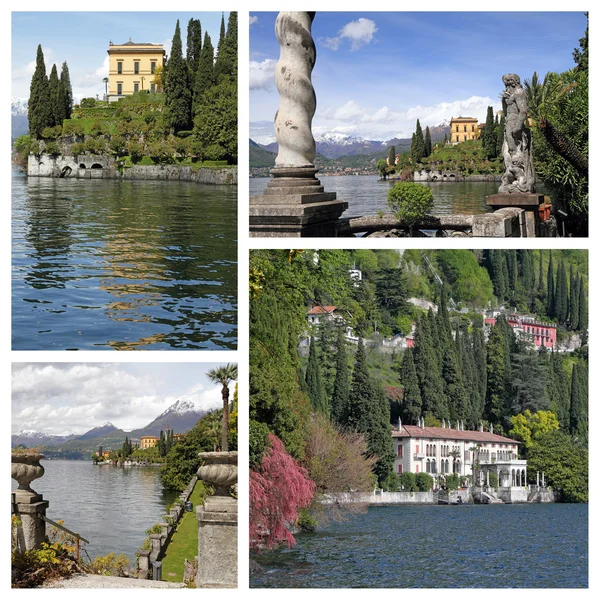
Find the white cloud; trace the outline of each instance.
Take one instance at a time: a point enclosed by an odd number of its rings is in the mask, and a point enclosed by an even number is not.
[[[259,89],[270,90],[274,88],[274,72],[277,61],[275,59],[267,58],[261,62],[255,61],[250,61],[249,66],[249,89]]]
[[[378,29],[374,21],[366,18],[360,18],[355,21],[351,21],[339,30],[337,36],[332,38],[320,38],[319,42],[326,47],[334,51],[338,50],[344,40],[349,40],[351,45],[351,50],[358,50],[363,46],[368,44],[373,40],[374,36]]]
[[[259,19],[258,18],[257,16],[250,16],[249,19],[249,25],[252,26],[252,25],[257,23]]]

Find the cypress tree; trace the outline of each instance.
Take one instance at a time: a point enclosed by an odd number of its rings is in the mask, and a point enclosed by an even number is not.
[[[314,337],[311,337],[307,367],[305,376],[306,388],[307,393],[315,410],[320,412],[327,413],[327,407],[324,387],[321,374],[321,370]]]
[[[319,353],[321,370],[323,386],[327,405],[330,406],[330,401],[333,391],[335,368],[335,358],[331,350],[335,343],[334,335],[335,337],[334,324],[328,320],[323,320],[319,326]]]
[[[31,81],[28,105],[28,118],[30,135],[35,138],[39,138],[43,129],[51,124],[52,120],[52,112],[50,98],[49,87],[42,48],[38,44],[36,60],[36,67]]]
[[[237,73],[237,12],[232,11],[229,16],[227,30],[224,34],[224,22],[222,19],[222,28],[221,32],[222,38],[219,42],[217,54],[217,58],[215,64],[215,75],[217,83],[221,75],[228,75],[236,77]]]
[[[497,144],[496,139],[496,135],[494,129],[494,123],[493,108],[488,105],[487,111],[486,122],[483,134],[482,145],[484,153],[487,159],[492,159],[496,157],[496,148]]]
[[[200,20],[191,18],[188,23],[187,32],[186,59],[188,69],[189,81],[194,82],[200,56],[202,43],[201,26]]]
[[[462,420],[467,419],[469,412],[467,404],[467,395],[463,385],[462,379],[454,353],[449,349],[445,350],[443,360],[442,374],[445,383],[444,390],[447,399],[449,411],[449,415],[452,420]]]
[[[366,431],[365,431],[369,454],[378,458],[372,470],[378,478],[379,485],[382,486],[384,482],[393,471],[395,457],[391,433],[390,420],[390,403],[385,393],[382,384],[378,382],[373,385],[372,398],[370,404],[369,418],[366,423]]]
[[[586,395],[579,364],[575,363],[572,370],[571,390],[570,401],[570,423],[569,430],[571,435],[576,437],[583,442],[587,441],[588,429],[587,394]]]
[[[577,276],[571,277],[570,304],[569,308],[570,322],[570,326],[571,330],[576,331],[579,327],[579,296],[580,292],[579,287],[580,280]]]
[[[396,163],[395,160],[395,146],[392,145],[389,150],[388,163],[389,167],[394,167]]]
[[[425,157],[429,157],[431,155],[432,149],[432,143],[430,131],[429,127],[427,126],[426,128],[424,144],[425,148]]]
[[[50,102],[51,114],[50,126],[58,125],[62,125],[62,121],[57,120],[60,118],[59,107],[59,92],[60,84],[56,64],[53,64],[50,75],[48,79],[48,90]]]
[[[537,295],[539,299],[543,301],[545,297],[544,288],[545,290],[543,275],[543,270],[542,249],[539,252],[539,268],[537,284]]]
[[[507,289],[508,285],[507,278],[506,262],[501,250],[490,250],[488,254],[492,269],[491,276],[492,283],[494,287],[494,294],[501,302],[507,297]]]
[[[400,374],[400,382],[403,386],[402,415],[404,420],[411,424],[416,424],[417,419],[421,416],[422,408],[422,400],[416,371],[413,357],[413,353],[411,349],[407,348],[404,353]]]
[[[558,267],[557,276],[555,298],[555,315],[560,323],[565,323],[568,315],[568,294],[566,274],[564,263],[562,257]]]
[[[496,157],[502,157],[502,151],[504,139],[505,119],[504,115],[502,115],[499,122],[496,135]]]
[[[587,301],[585,291],[583,276],[579,276],[579,298],[578,321],[578,329],[583,332],[582,344],[588,343],[587,342],[588,314],[587,309]]]
[[[473,329],[472,338],[474,373],[476,377],[477,385],[477,391],[478,403],[472,406],[473,412],[474,424],[478,424],[482,418],[484,413],[487,390],[487,351],[484,339],[483,328]]]
[[[191,92],[188,80],[188,70],[182,54],[182,47],[179,20],[177,20],[176,27],[172,43],[171,54],[169,58],[165,84],[165,102],[168,109],[168,114],[171,127],[177,132],[181,130],[189,129],[191,125]]]
[[[486,398],[484,415],[487,420],[494,424],[499,424],[504,414],[505,407],[507,403],[507,385],[510,375],[506,370],[507,362],[507,346],[502,326],[499,326],[500,320],[499,318],[496,325],[491,328],[487,346],[487,379]]]
[[[373,387],[369,375],[366,362],[366,356],[364,344],[361,337],[358,343],[356,354],[348,405],[348,413],[347,424],[350,429],[359,432],[365,433],[371,410],[371,402],[373,394]]]
[[[413,140],[411,144],[411,157],[412,161],[415,166],[420,163],[422,159],[425,155],[425,143],[421,126],[419,121],[417,118],[416,129]]]
[[[553,266],[552,252],[550,249],[549,254],[549,261],[547,275],[547,282],[546,305],[546,312],[549,317],[552,318],[556,316],[555,299],[554,271]]]
[[[344,329],[342,326],[338,326],[336,346],[336,370],[332,397],[331,414],[332,421],[344,426],[348,417],[348,406],[350,389]]]
[[[209,34],[205,32],[200,58],[198,65],[194,87],[194,114],[202,101],[202,95],[215,84],[214,61],[214,51]]]
[[[217,81],[218,81],[218,77],[221,73],[221,64],[223,48],[224,43],[225,39],[225,30],[224,13],[222,13],[222,17],[220,27],[220,31],[219,40],[217,46],[217,51],[215,61],[215,72]]]
[[[507,270],[507,295],[509,298],[513,298],[517,285],[517,276],[518,272],[517,263],[517,257],[516,250],[512,249],[509,249],[502,252],[505,254]]]
[[[60,96],[64,103],[64,115],[63,119],[70,119],[71,117],[73,106],[73,95],[68,66],[66,60],[62,65],[60,79],[61,86],[60,89]]]

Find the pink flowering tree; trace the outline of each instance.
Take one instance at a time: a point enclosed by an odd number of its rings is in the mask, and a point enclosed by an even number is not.
[[[260,466],[255,470],[250,471],[249,491],[250,495],[250,547],[258,550],[262,548],[271,549],[281,543],[286,543],[289,547],[295,544],[295,539],[286,526],[295,523],[300,509],[310,506],[316,488],[315,483],[309,479],[307,471],[287,453],[283,444],[274,434],[268,434],[268,446],[264,453]]]

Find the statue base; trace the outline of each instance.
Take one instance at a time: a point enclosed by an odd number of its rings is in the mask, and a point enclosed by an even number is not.
[[[539,237],[539,225],[540,221],[539,216],[539,206],[544,203],[544,195],[535,193],[498,193],[492,195],[486,196],[486,205],[494,207],[494,209],[507,208],[522,208],[525,212],[525,220],[522,233],[522,237]]]
[[[272,178],[262,195],[250,197],[250,237],[335,237],[337,233],[337,226],[340,216],[349,207],[347,202],[336,199],[336,194],[326,192],[316,176],[318,169],[313,166],[306,167],[277,167],[271,170]]]

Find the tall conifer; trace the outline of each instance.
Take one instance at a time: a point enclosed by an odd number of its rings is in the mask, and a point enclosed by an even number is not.
[[[73,106],[73,95],[68,66],[66,60],[62,65],[60,79],[61,86],[60,93],[61,98],[64,102],[64,119],[70,119],[71,117]]]
[[[48,90],[50,103],[51,113],[50,126],[58,125],[62,125],[62,121],[57,120],[60,118],[59,107],[59,90],[60,86],[56,64],[53,64],[48,81]]]
[[[35,138],[39,138],[44,128],[50,126],[52,119],[52,111],[50,99],[49,87],[41,44],[37,46],[36,67],[32,78],[28,103],[28,118],[30,135]]]
[[[427,125],[426,129],[424,142],[425,148],[425,157],[429,157],[431,155],[432,149],[432,143],[430,131],[429,127]]]
[[[168,109],[169,120],[171,126],[176,132],[182,130],[189,129],[191,125],[191,103],[192,99],[191,92],[188,80],[188,71],[187,66],[182,54],[182,46],[179,20],[177,20],[175,32],[173,38],[171,50],[171,54],[169,58],[165,84],[165,102]]]
[[[305,378],[307,393],[315,410],[326,414],[328,410],[319,360],[316,343],[313,336],[310,341],[309,355],[308,360]]]
[[[404,353],[400,374],[400,382],[403,387],[402,414],[404,421],[410,424],[416,424],[417,420],[421,415],[422,409],[422,402],[421,395],[413,358],[413,353],[411,349],[407,348]]]
[[[195,79],[194,88],[194,114],[197,110],[199,105],[202,101],[202,95],[215,84],[214,61],[214,51],[209,33],[205,32],[203,43]]]
[[[345,425],[348,417],[348,407],[350,387],[344,331],[343,326],[338,326],[337,330],[336,353],[336,370],[332,397],[331,416],[332,420],[341,425]]]
[[[549,259],[547,275],[546,309],[547,315],[552,318],[556,316],[555,298],[554,272],[552,255],[552,251],[550,249],[549,254]]]

